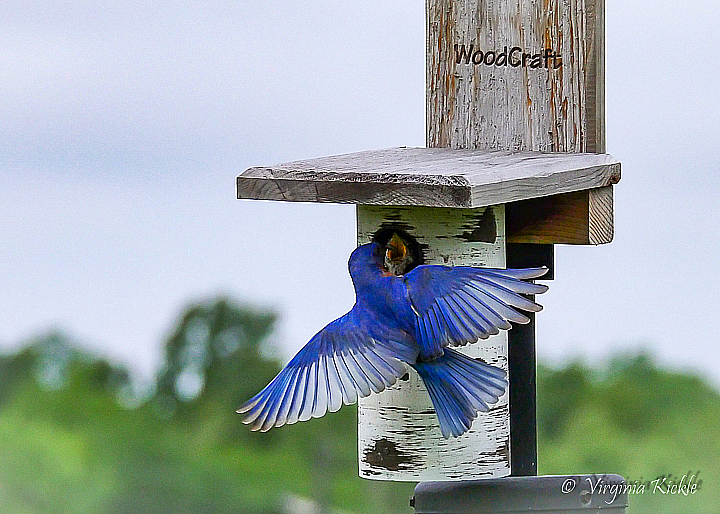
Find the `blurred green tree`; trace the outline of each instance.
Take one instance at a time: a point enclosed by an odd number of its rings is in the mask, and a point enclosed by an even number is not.
[[[578,362],[573,362],[564,368],[557,370],[552,370],[541,365],[538,370],[538,396],[541,400],[537,415],[538,429],[549,438],[556,438],[565,428],[572,413],[588,402],[592,393],[592,387],[590,381],[590,371]]]
[[[237,406],[262,389],[281,367],[270,351],[276,315],[219,298],[193,304],[183,312],[166,343],[165,361],[148,401],[125,402],[132,383],[127,369],[84,352],[65,333],[54,331],[35,338],[14,355],[0,355],[0,512],[139,512],[217,512],[282,513],[283,497],[310,497],[328,509],[341,508],[349,512],[410,512],[407,502],[413,484],[361,480],[357,477],[356,448],[356,409],[351,405],[327,416],[262,434],[249,431],[234,412]],[[720,417],[720,393],[700,377],[664,369],[646,353],[619,356],[603,368],[575,362],[556,369],[538,366],[538,426],[540,474],[619,472],[629,478],[650,480],[661,475],[700,471],[701,491],[689,497],[646,494],[632,496],[630,513],[715,513],[720,502],[720,491],[710,485],[719,480],[717,421]]]
[[[245,439],[264,442],[273,436],[248,438],[248,430],[240,422],[240,418],[234,411],[243,402],[259,391],[280,369],[280,361],[269,356],[267,349],[269,336],[273,330],[276,319],[275,313],[242,307],[224,297],[192,305],[186,309],[177,327],[165,344],[164,364],[157,381],[157,389],[154,401],[156,410],[167,417],[178,416],[191,424],[202,420],[207,430],[209,419],[215,419],[215,436]]]

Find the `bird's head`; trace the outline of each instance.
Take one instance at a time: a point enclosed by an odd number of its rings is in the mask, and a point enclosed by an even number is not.
[[[393,275],[400,276],[410,271],[417,266],[423,263],[423,255],[419,244],[415,239],[402,229],[394,228],[385,228],[376,232],[373,237],[373,241],[377,243],[384,255],[382,265],[385,270]]]

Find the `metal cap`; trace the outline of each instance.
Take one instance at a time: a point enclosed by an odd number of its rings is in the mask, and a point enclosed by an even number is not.
[[[514,513],[540,511],[546,514],[559,513],[566,514],[599,512],[608,513],[624,513],[627,506],[627,484],[621,476],[614,474],[598,475],[583,475],[511,477],[493,479],[453,482],[426,482],[416,485],[413,503],[416,514],[463,514]]]

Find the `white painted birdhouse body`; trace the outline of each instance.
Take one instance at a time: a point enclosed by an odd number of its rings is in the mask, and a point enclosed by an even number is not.
[[[457,438],[443,439],[434,409],[424,385],[415,371],[408,367],[408,379],[399,381],[392,387],[380,393],[359,400],[358,440],[359,470],[361,476],[374,479],[420,481],[505,476],[510,473],[509,438],[510,434],[508,396],[507,391],[489,412],[479,414],[468,432]],[[381,225],[402,226],[426,248],[425,257],[427,264],[505,268],[504,207],[500,206],[472,209],[414,207],[358,206],[358,244],[366,243]],[[486,340],[460,348],[461,352],[508,371],[508,335],[504,331]]]

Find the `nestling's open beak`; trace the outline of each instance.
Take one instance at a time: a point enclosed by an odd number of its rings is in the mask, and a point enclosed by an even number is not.
[[[397,234],[393,234],[391,239],[386,246],[386,258],[392,261],[398,261],[403,259],[407,254],[407,247],[401,238]]]

